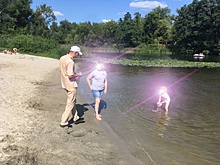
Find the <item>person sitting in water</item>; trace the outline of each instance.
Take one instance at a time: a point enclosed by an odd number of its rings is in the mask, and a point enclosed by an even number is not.
[[[157,104],[157,110],[155,111],[158,111],[158,108],[162,107],[163,104],[165,104],[165,108],[166,114],[168,113],[168,109],[170,102],[170,97],[167,92],[167,87],[163,86],[161,87],[160,88],[160,92],[159,90],[160,94]]]

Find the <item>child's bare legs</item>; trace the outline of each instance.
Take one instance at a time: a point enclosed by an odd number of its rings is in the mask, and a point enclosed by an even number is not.
[[[159,107],[160,108],[162,105],[162,103],[161,102],[157,102],[157,111]]]
[[[155,110],[151,110],[154,112],[157,112],[159,107],[161,107],[162,103],[158,102],[157,101],[157,106]]]
[[[165,113],[168,114],[168,110],[169,104],[171,102],[164,102],[165,104]],[[157,102],[157,110],[156,110],[157,112],[159,107],[160,108],[161,107],[163,103],[161,102]]]
[[[101,115],[98,114],[99,106],[101,98],[100,100],[100,98],[96,98],[95,101],[95,116],[97,120],[101,120]]]
[[[165,108],[166,112],[165,111],[166,115],[168,114],[168,110],[169,104],[171,102],[166,102]]]

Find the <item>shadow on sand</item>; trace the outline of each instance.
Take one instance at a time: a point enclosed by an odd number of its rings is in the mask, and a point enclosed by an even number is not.
[[[102,100],[100,102],[98,113],[100,114],[102,110],[107,108],[107,104],[106,101]],[[89,103],[91,104],[87,103],[82,105],[87,106],[91,106],[94,110],[95,107],[95,103]]]
[[[75,121],[74,122],[72,118],[69,122],[69,127],[73,127],[70,125],[74,123],[75,124],[85,123],[84,119],[83,117],[85,112],[89,110],[86,106],[91,106],[94,110],[95,103],[92,103],[88,104],[90,103],[87,103],[83,104],[76,104],[76,110],[78,114],[79,118],[79,119]],[[100,114],[102,110],[107,108],[107,103],[103,100],[101,100],[100,103],[99,108],[99,112],[98,110],[99,114]]]

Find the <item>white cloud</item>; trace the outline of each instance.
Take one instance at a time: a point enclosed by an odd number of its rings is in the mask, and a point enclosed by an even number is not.
[[[58,11],[54,11],[54,15],[57,16],[64,16],[64,14]]]
[[[145,9],[152,9],[156,8],[160,6],[162,8],[168,7],[168,6],[167,4],[156,1],[138,1],[130,3],[130,7],[134,8]]]
[[[105,23],[111,21],[111,19],[107,20],[108,19],[102,19],[102,22]]]

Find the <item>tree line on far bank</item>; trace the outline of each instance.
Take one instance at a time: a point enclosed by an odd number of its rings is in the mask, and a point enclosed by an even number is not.
[[[84,22],[80,23],[70,22],[67,20],[60,21],[58,25],[56,18],[51,7],[44,4],[40,5],[34,10],[31,9],[32,0],[0,0],[0,48],[9,48],[18,47],[20,52],[31,53],[47,53],[60,55],[67,52],[70,45],[76,44],[82,46],[85,54],[90,54],[91,51],[106,51],[120,52],[132,47],[140,46],[138,53],[147,53],[154,51],[158,53],[164,53],[164,47],[169,50],[174,54],[190,54],[203,52],[204,54],[215,55],[220,55],[220,0],[195,0],[190,4],[177,9],[177,15],[170,15],[170,8],[165,8],[157,7],[143,17],[137,12],[132,16],[128,11],[124,16],[117,21],[112,20],[105,23]],[[154,46],[159,44],[164,46]],[[156,47],[159,51],[155,51]],[[150,50],[153,46],[154,49]]]

